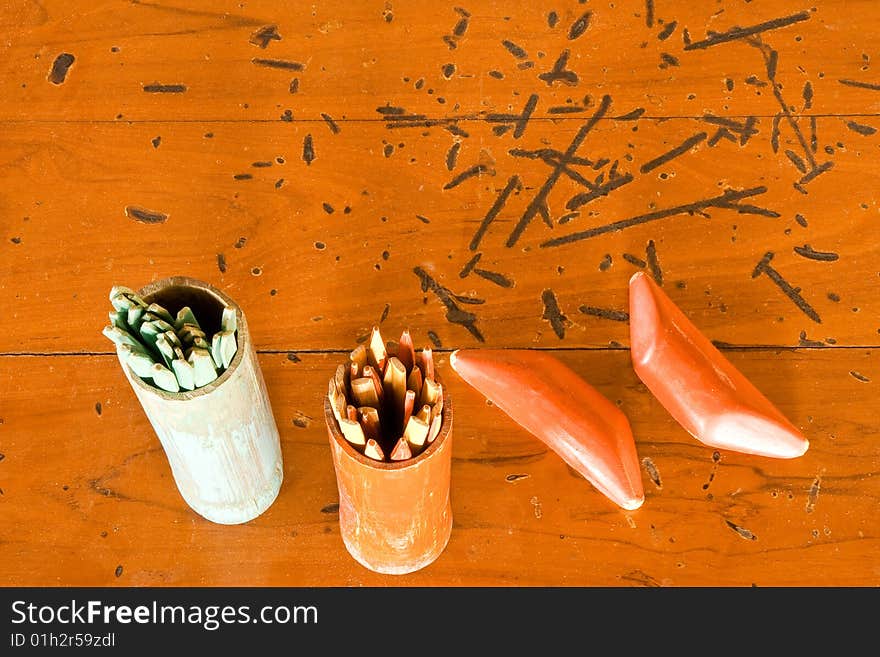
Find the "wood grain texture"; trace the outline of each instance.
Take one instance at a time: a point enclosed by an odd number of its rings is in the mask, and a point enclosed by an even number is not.
[[[198,517],[180,498],[160,446],[113,356],[0,359],[2,461],[0,467],[4,521],[0,530],[0,580],[10,584],[189,585],[751,585],[879,585],[877,506],[880,496],[878,432],[874,416],[878,367],[876,351],[850,350],[734,351],[727,354],[812,441],[806,456],[788,462],[725,452],[718,456],[683,432],[637,380],[625,352],[566,352],[558,355],[630,416],[643,468],[646,502],[638,511],[626,512],[613,505],[536,438],[525,432],[452,373],[446,355],[437,360],[457,405],[452,471],[453,532],[447,549],[431,566],[407,576],[380,576],[361,567],[348,555],[339,536],[336,485],[322,409],[322,392],[341,355],[302,355],[296,364],[282,354],[263,354],[261,364],[280,429],[285,472],[278,501],[256,520],[237,527],[217,526]],[[38,407],[32,402],[45,385],[57,391]],[[865,384],[849,374],[852,369],[873,379]]]
[[[448,4],[323,2],[294,9],[269,0],[242,2],[12,0],[0,10],[0,539],[0,585],[364,585],[878,585],[878,366],[880,76],[875,63],[880,17],[872,0],[564,3],[478,1]],[[442,359],[458,347],[530,347],[551,350],[622,407],[634,429],[648,497],[641,510],[622,513],[448,371],[456,408],[452,503],[455,525],[445,553],[426,569],[400,578],[371,574],[347,555],[338,532],[336,486],[320,401],[332,368],[377,323],[390,334],[409,327],[418,346],[434,345]],[[264,515],[241,527],[213,526],[188,509],[175,489],[166,458],[102,334],[112,284],[138,287],[175,274],[206,280],[232,296],[247,315],[281,436],[285,471],[280,497]],[[679,428],[634,376],[628,357],[627,281],[638,270],[648,271],[688,316],[812,441],[808,453],[789,462],[711,451]]]

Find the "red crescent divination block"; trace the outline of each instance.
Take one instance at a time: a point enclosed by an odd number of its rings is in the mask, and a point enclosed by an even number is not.
[[[620,410],[572,370],[554,357],[538,351],[507,349],[471,349],[454,351],[450,357],[450,365],[464,380],[490,400],[516,422],[544,442],[607,497],[622,508],[632,510],[644,504],[644,494],[637,452],[628,419]]]
[[[792,458],[804,455],[810,443],[755,386],[703,335],[650,277],[643,272],[638,272],[630,279],[629,292],[631,352],[634,369],[639,377],[668,412],[693,436],[702,443],[717,448],[776,458]]]

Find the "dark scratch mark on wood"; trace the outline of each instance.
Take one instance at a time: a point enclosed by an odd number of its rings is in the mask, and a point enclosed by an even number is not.
[[[876,128],[850,120],[850,121],[845,122],[846,127],[855,132],[861,135],[865,136],[869,136],[875,134],[878,130]]]
[[[660,68],[664,69],[670,66],[677,67],[680,65],[679,60],[675,57],[668,53],[664,52],[660,54],[661,60]]]
[[[644,457],[642,462],[651,480],[658,489],[662,489],[662,482],[658,471],[654,463],[649,457]]]
[[[764,185],[752,188],[740,190],[729,189],[719,196],[652,212],[551,239],[541,244],[541,248],[555,247],[594,237],[600,235],[625,229],[634,226],[681,214],[690,214],[702,212],[711,207],[733,209],[746,214],[765,214],[773,211],[750,205],[744,205],[737,203],[742,199],[764,193],[768,190]],[[771,216],[779,216],[776,212]]]
[[[98,416],[102,416],[102,406],[100,402],[96,402],[95,405],[95,410]]]
[[[639,107],[623,115],[613,117],[615,120],[626,121],[636,120],[642,116],[646,110],[643,108]]]
[[[802,158],[795,153],[789,149],[785,149],[785,154],[798,170],[803,174],[807,172],[807,167],[805,163]]]
[[[465,265],[459,273],[459,277],[463,279],[467,277],[473,270],[476,264],[478,263],[482,256],[482,252],[475,254]]]
[[[428,224],[430,223],[430,219],[422,215],[415,215],[417,219],[423,223]]]
[[[565,68],[570,54],[569,50],[565,49],[559,56],[550,71],[540,74],[537,77],[543,81],[549,86],[552,86],[554,82],[559,81],[567,85],[574,86],[578,84],[579,79],[576,73]]]
[[[592,15],[592,11],[587,11],[574,21],[569,30],[568,37],[569,40],[575,40],[584,34],[589,27]]]
[[[253,175],[249,173],[238,173],[240,174],[236,174],[232,177],[236,180],[249,180],[253,179]]]
[[[339,127],[329,114],[321,113],[321,116],[328,126],[330,130],[333,134],[337,134],[341,131]]]
[[[290,83],[289,88],[289,94],[293,94],[297,93],[299,86],[299,78],[293,78]]]
[[[297,411],[297,414],[292,421],[295,426],[299,428],[308,428],[310,424],[310,419],[299,411]]]
[[[630,263],[639,268],[645,268],[647,265],[646,261],[639,258],[631,254],[627,253],[622,254],[623,259]]]
[[[485,164],[479,163],[469,168],[456,176],[443,187],[444,190],[452,189],[469,179],[473,177],[481,175],[483,173],[488,173],[491,175],[495,175],[495,171]]]
[[[525,50],[516,44],[511,41],[507,40],[502,40],[502,44],[507,51],[515,57],[519,59],[526,59],[528,56]]]
[[[537,94],[531,94],[524,107],[523,112],[519,115],[494,113],[486,115],[485,120],[490,123],[512,123],[514,126],[513,138],[517,139],[522,135],[526,128],[527,124],[535,109],[539,98]]]
[[[187,91],[186,85],[182,84],[167,84],[154,83],[143,86],[143,91],[149,93],[183,93]]]
[[[657,157],[642,165],[640,168],[641,173],[647,173],[673,159],[687,152],[707,138],[707,133],[701,132],[687,139],[680,145]]]
[[[442,349],[442,343],[439,337],[435,331],[429,330],[427,333],[429,340],[433,343],[434,348],[438,349]]]
[[[852,377],[864,383],[872,382],[870,378],[852,369],[849,373]]]
[[[422,292],[431,291],[446,308],[446,319],[451,323],[463,326],[475,338],[480,342],[485,342],[484,337],[476,325],[477,321],[477,315],[460,309],[457,302],[463,302],[461,296],[455,295],[449,290],[438,283],[423,269],[417,265],[413,270],[421,282]],[[469,303],[483,303],[483,299],[468,299]]]
[[[803,227],[807,227],[808,225],[806,218],[802,216],[804,215],[799,214],[795,214],[795,219],[798,224]]]
[[[677,21],[671,21],[666,24],[662,30],[658,33],[657,38],[662,41],[663,41],[669,38],[677,27]]]
[[[265,168],[273,166],[273,163],[270,161],[256,161],[251,163],[251,166],[255,168]]]
[[[780,131],[779,127],[783,114],[780,112],[775,115],[772,123],[771,134],[771,146],[774,153],[778,152],[779,148],[779,143]]]
[[[816,153],[818,149],[817,124],[817,117],[814,115],[810,117],[810,146],[812,153]]]
[[[326,202],[322,202],[322,207],[324,210],[328,215],[333,214],[335,210],[334,209],[332,205]]]
[[[303,143],[302,158],[307,165],[309,165],[316,159],[312,136],[311,134],[307,134],[304,139]]]
[[[765,87],[769,84],[759,79],[754,75],[750,75],[744,82],[752,86]]]
[[[806,331],[802,330],[799,335],[799,339],[798,346],[808,348],[820,348],[824,346],[824,343],[820,341],[808,339]]]
[[[654,0],[645,0],[645,18],[647,28],[652,28],[654,24]]]
[[[499,194],[492,206],[487,213],[474,235],[469,245],[470,251],[476,251],[485,233],[491,224],[496,218],[506,203],[512,192],[520,186],[519,176],[513,175],[509,179],[506,185]]]
[[[69,70],[72,65],[75,61],[74,55],[67,53],[62,53],[57,56],[46,79],[53,84],[60,85],[64,83]]]
[[[663,276],[659,261],[657,256],[655,244],[653,240],[649,240],[646,249],[647,263],[650,271],[657,284],[661,286],[663,285]]]
[[[785,17],[775,19],[744,28],[740,27],[734,27],[725,32],[712,34],[703,40],[692,42],[684,46],[684,50],[690,50],[703,49],[764,32],[785,27],[800,22],[810,19],[808,11],[804,11]]]
[[[301,63],[293,61],[276,59],[271,59],[253,58],[252,63],[258,66],[285,70],[300,71],[304,70],[304,65]]]
[[[379,323],[383,323],[387,318],[389,314],[391,308],[389,303],[386,303],[382,313],[379,320]]]
[[[529,478],[531,476],[528,474],[524,474],[517,473],[513,474],[510,474],[505,477],[506,482],[514,482],[523,479]]]
[[[218,268],[221,273],[225,273],[227,270],[227,266],[224,253],[217,253],[217,262]]]
[[[579,311],[583,314],[613,321],[624,322],[628,322],[630,317],[628,312],[618,310],[601,308],[591,306],[583,305],[579,307]]]
[[[755,535],[749,530],[734,523],[730,521],[725,519],[726,524],[740,536],[745,539],[755,541],[753,540],[757,540],[757,536]]]
[[[339,506],[340,506],[338,502],[332,503],[325,506],[319,511],[324,514],[335,514],[339,512]]]
[[[548,25],[551,29],[556,26],[559,20],[558,14],[554,11],[549,11],[547,18]]]
[[[480,268],[474,268],[473,273],[503,288],[510,288],[514,287],[514,281],[506,276],[500,273]]]
[[[817,323],[822,323],[820,316],[807,302],[800,294],[800,288],[794,287],[785,280],[770,264],[775,254],[772,252],[767,252],[759,262],[752,273],[751,278],[756,278],[762,274],[766,274],[780,289],[804,314]]]
[[[591,117],[579,130],[538,192],[533,198],[523,215],[511,233],[506,243],[506,247],[513,247],[542,206],[546,205],[547,196],[570,163],[576,152],[594,126],[606,115],[611,104],[611,96],[605,95],[596,111]]]
[[[461,146],[461,142],[454,142],[448,151],[446,157],[446,164],[447,170],[452,171],[455,167],[457,159]]]
[[[468,17],[462,17],[456,24],[453,28],[453,34],[456,38],[460,38],[464,36],[467,30],[469,23]]]
[[[832,262],[839,259],[839,255],[834,252],[823,252],[814,250],[808,243],[803,246],[797,246],[793,247],[794,252],[805,258],[821,261]]]
[[[611,192],[631,182],[635,178],[629,173],[616,177],[601,185],[594,187],[591,191],[573,196],[566,204],[566,208],[570,210],[575,210],[599,198],[606,196]]]
[[[279,41],[283,38],[278,34],[276,25],[268,25],[259,29],[251,35],[251,36],[248,42],[265,50],[271,41]]]
[[[805,508],[806,513],[812,513],[814,509],[820,492],[821,484],[821,477],[817,476],[812,483],[808,493]]]
[[[853,80],[849,79],[838,79],[839,83],[848,86],[859,88],[872,90],[876,91],[880,91],[880,84],[863,82]]]
[[[288,361],[295,363],[297,363],[301,362],[301,359],[296,353],[292,352],[288,352],[286,357]]]
[[[804,100],[804,110],[809,110],[812,106],[812,102],[814,95],[813,89],[810,81],[806,81],[804,85],[802,92],[802,96]]]
[[[637,569],[621,576],[621,580],[634,582],[645,587],[658,588],[662,585],[657,580],[643,571]]]
[[[125,206],[125,215],[142,223],[155,224],[164,223],[168,218],[168,214],[162,212],[150,210],[146,208],[138,206]]]
[[[548,321],[559,339],[564,339],[565,335],[565,331],[568,320],[559,307],[557,297],[552,289],[545,289],[542,293],[542,299],[543,307],[542,320]]]

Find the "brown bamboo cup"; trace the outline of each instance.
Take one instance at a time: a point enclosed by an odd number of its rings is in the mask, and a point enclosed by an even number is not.
[[[422,452],[414,458],[398,462],[380,462],[363,455],[344,438],[336,422],[329,400],[325,395],[324,412],[329,436],[339,495],[339,522],[343,543],[353,558],[368,569],[383,574],[406,574],[424,568],[438,558],[448,543],[452,528],[452,514],[450,492],[453,411],[450,397],[444,389],[441,431],[433,442]]]
[[[279,436],[263,377],[250,337],[246,318],[240,307],[226,294],[204,282],[185,277],[173,277],[153,282],[137,292],[148,303],[157,302],[174,314],[183,306],[190,306],[206,331],[212,333],[218,330],[223,306],[235,308],[237,319],[237,351],[230,365],[214,382],[194,390],[171,393],[155,387],[132,372],[119,351],[117,353],[122,368],[165,452],[178,490],[188,505],[206,519],[219,524],[237,524],[249,521],[263,513],[277,497],[283,478],[283,470]]]

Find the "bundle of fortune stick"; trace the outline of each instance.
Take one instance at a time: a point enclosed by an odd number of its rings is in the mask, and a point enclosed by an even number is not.
[[[175,316],[158,303],[147,303],[131,289],[124,286],[114,286],[109,294],[112,308],[109,312],[110,323],[101,332],[115,344],[123,359],[137,376],[163,390],[173,393],[197,389],[214,381],[228,368],[237,351],[237,318],[235,308],[225,307],[220,318],[220,330],[209,337],[189,306],[182,307]]]
[[[329,382],[329,401],[342,435],[352,446],[367,457],[379,461],[403,461],[415,457],[436,439],[442,427],[443,387],[435,378],[433,355],[431,347],[425,347],[417,355],[409,330],[404,330],[397,345],[384,341],[378,327],[373,327],[368,341],[351,351],[347,364],[340,364]]]

